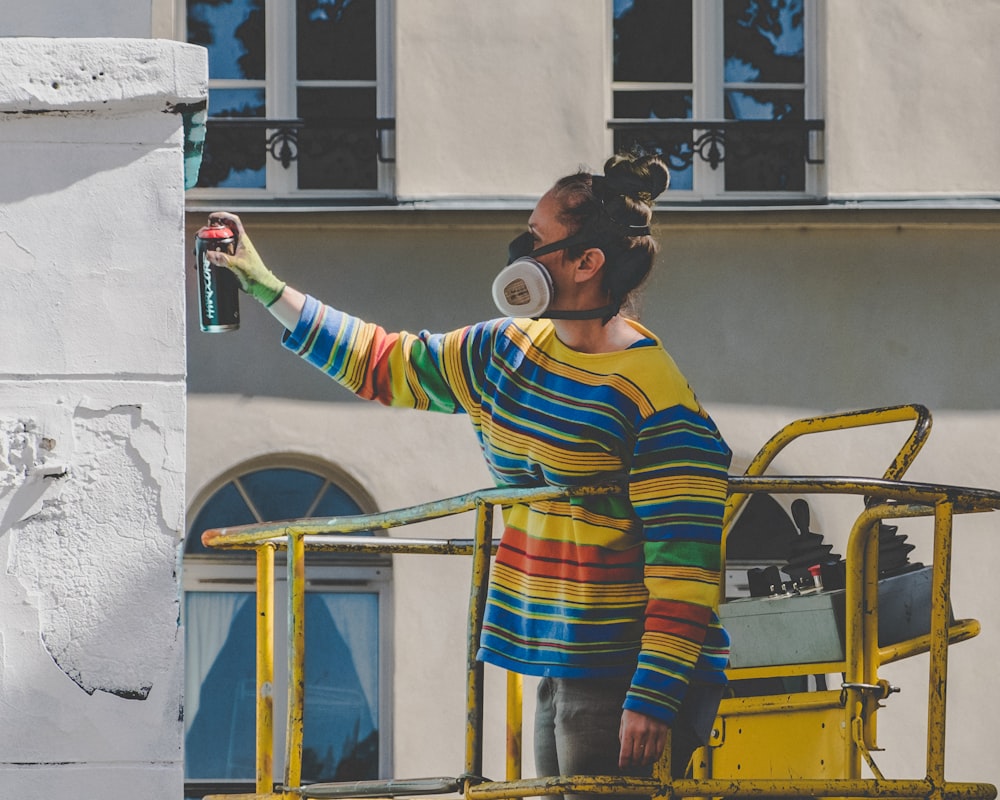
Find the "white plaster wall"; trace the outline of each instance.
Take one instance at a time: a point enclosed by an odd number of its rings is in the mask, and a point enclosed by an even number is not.
[[[827,181],[830,196],[855,195],[984,194],[996,197],[1000,179],[1000,85],[991,78],[1000,72],[1000,53],[994,44],[1000,28],[1000,1],[924,0],[915,3],[908,0],[834,0],[826,3]]]
[[[0,256],[8,282],[0,300],[4,329],[0,360],[0,692],[5,722],[0,729],[0,796],[179,797],[181,784],[182,642],[177,624],[176,548],[184,517],[185,339],[183,298],[183,138],[177,106],[205,100],[206,62],[202,49],[155,40],[67,40],[0,39],[0,136],[6,156],[0,167]]]
[[[404,0],[396,5],[396,39],[397,193],[400,198],[454,196],[535,196],[547,189],[551,174],[572,174],[582,163],[597,169],[603,163],[610,140],[606,127],[605,107],[609,104],[606,77],[609,37],[605,3],[595,0],[489,0],[473,3],[456,0]]]

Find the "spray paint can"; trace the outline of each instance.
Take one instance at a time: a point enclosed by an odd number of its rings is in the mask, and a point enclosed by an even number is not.
[[[236,239],[234,232],[227,226],[221,223],[213,223],[197,232],[195,246],[195,266],[197,274],[201,330],[205,332],[224,332],[237,330],[239,326],[239,283],[235,274],[227,268],[214,266],[206,259],[206,253],[213,250],[226,252],[232,255],[235,251]]]

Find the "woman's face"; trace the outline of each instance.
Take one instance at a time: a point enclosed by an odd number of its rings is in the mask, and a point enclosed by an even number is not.
[[[563,240],[571,235],[571,231],[559,219],[561,207],[552,192],[547,192],[538,202],[529,219],[528,226],[533,238],[532,249],[537,249],[549,244]],[[561,294],[564,298],[567,292],[573,284],[572,277],[572,264],[565,249],[555,251],[538,256],[536,260],[547,269],[553,282],[554,292],[553,309],[559,301]]]

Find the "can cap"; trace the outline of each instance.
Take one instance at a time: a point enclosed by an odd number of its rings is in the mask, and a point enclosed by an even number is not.
[[[211,225],[199,231],[198,236],[205,239],[215,239],[234,238],[234,233],[228,226],[222,225]]]

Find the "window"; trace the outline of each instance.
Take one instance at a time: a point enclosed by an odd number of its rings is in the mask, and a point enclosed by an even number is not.
[[[389,0],[186,0],[186,41],[207,47],[209,67],[209,115],[204,152],[196,192],[209,193],[216,197],[261,199],[376,198],[391,194],[393,131],[389,60]]]
[[[272,520],[369,512],[375,509],[363,491],[331,465],[286,454],[248,462],[220,477],[192,506],[183,566],[185,653],[185,798],[200,798],[206,794],[230,791],[253,792],[255,777],[255,566],[252,552],[208,550],[199,540],[204,529]],[[306,627],[307,631],[305,717],[302,775],[303,781],[364,780],[388,776],[391,772],[389,675],[391,559],[386,555],[307,553]],[[286,665],[281,657],[275,658],[275,777],[283,774]],[[275,592],[275,653],[284,653],[287,592],[282,553],[278,553]]]
[[[641,149],[668,157],[672,175],[670,200],[755,200],[810,198],[818,194],[823,125],[819,112],[816,45],[817,7],[815,0],[612,0],[612,121],[615,151]]]

